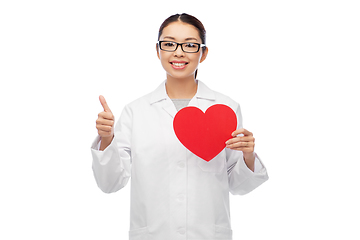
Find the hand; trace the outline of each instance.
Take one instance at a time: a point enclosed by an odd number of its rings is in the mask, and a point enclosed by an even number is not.
[[[252,154],[254,152],[255,142],[255,138],[254,138],[252,133],[247,130],[243,128],[235,130],[232,134],[233,138],[227,141],[226,142],[226,147],[235,150],[241,151],[246,155]]]
[[[96,127],[98,131],[99,136],[101,136],[103,138],[112,138],[114,134],[114,117],[109,107],[108,106],[106,101],[104,97],[100,95],[99,98],[100,102],[103,107],[104,111],[99,113],[98,115],[98,119],[96,121]]]
[[[233,138],[227,141],[226,142],[226,147],[235,150],[242,151],[243,153],[244,160],[247,166],[250,170],[254,172],[255,153],[254,152],[255,142],[255,138],[254,138],[252,133],[247,130],[243,128],[235,130],[232,134]]]

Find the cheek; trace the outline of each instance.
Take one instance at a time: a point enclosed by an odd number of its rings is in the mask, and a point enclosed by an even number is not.
[[[192,62],[193,62],[197,64],[200,62],[201,54],[202,53],[197,53],[190,56],[191,63]]]
[[[161,63],[164,64],[168,63],[169,62],[169,58],[168,54],[164,53],[160,53],[159,55]]]

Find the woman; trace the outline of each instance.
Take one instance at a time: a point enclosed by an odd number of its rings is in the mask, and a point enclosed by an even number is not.
[[[130,240],[141,239],[198,239],[232,239],[229,203],[229,191],[233,194],[245,194],[253,190],[268,179],[267,171],[254,151],[254,138],[251,132],[243,128],[239,104],[223,94],[210,90],[205,84],[196,79],[198,65],[206,59],[208,49],[205,44],[205,30],[201,22],[194,17],[186,14],[177,14],[167,18],[160,27],[158,41],[156,46],[157,54],[168,77],[155,91],[126,105],[114,129],[114,117],[104,98],[100,95],[100,101],[104,109],[99,115],[96,124],[99,134],[92,147],[94,175],[98,185],[105,193],[115,192],[124,187],[131,176],[130,234]],[[204,112],[213,104],[224,104],[233,109],[237,116],[237,129],[232,133],[233,137],[226,142],[226,148],[210,161],[205,161],[192,153],[183,146],[177,138],[173,129],[173,119],[180,109],[187,106],[196,106]]]

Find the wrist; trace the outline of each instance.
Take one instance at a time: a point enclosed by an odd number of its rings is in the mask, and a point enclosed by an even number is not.
[[[101,141],[109,142],[110,141],[111,142],[114,136],[113,134],[112,136],[104,137],[100,136]]]
[[[253,152],[249,153],[243,153],[243,155],[244,161],[247,166],[250,170],[254,171],[255,165],[255,153]]]
[[[243,153],[244,159],[247,160],[255,160],[255,152],[250,152],[252,153]]]
[[[101,137],[100,150],[101,151],[102,151],[110,145],[114,137],[114,135],[113,135],[109,137]]]

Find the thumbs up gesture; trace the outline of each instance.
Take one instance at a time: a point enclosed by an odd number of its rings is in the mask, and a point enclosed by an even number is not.
[[[104,111],[103,111],[98,114],[98,118],[96,121],[96,127],[98,131],[99,136],[101,136],[103,140],[110,140],[111,143],[114,133],[114,117],[104,97],[100,95],[99,98],[100,102],[103,107]]]

